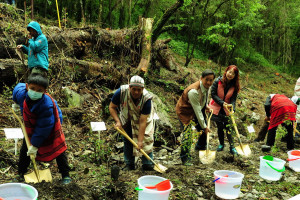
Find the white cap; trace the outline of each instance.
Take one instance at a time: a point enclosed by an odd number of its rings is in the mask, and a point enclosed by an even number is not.
[[[144,87],[144,79],[141,77],[137,75],[136,75],[134,76],[133,76],[130,80],[129,86],[133,86]]]
[[[297,104],[298,100],[299,100],[298,96],[293,96],[291,99],[292,102],[296,104]]]

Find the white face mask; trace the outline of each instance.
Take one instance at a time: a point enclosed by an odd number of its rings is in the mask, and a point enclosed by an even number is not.
[[[28,95],[31,100],[37,100],[42,98],[43,93],[34,91],[34,90],[29,89],[28,94]]]

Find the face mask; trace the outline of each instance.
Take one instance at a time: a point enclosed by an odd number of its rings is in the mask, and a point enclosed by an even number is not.
[[[28,94],[28,95],[31,100],[37,100],[42,98],[43,93],[34,91],[34,90],[29,89]]]

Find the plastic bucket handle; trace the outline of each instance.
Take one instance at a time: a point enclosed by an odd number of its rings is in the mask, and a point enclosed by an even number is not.
[[[288,161],[292,161],[299,160],[300,158],[299,156],[299,158],[289,159],[286,160]]]
[[[285,171],[285,167],[283,165],[283,168],[281,170],[277,169],[272,166],[267,162],[266,162],[268,165],[270,167],[274,170],[278,172],[282,172]]]

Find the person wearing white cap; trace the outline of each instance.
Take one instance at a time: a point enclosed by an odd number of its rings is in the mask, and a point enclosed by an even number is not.
[[[152,101],[152,97],[150,93],[144,88],[144,79],[139,76],[135,75],[130,80],[129,85],[122,85],[114,94],[112,98],[109,106],[109,110],[111,115],[115,121],[115,126],[119,128],[123,128],[126,132],[137,144],[139,149],[143,149],[149,156],[149,157],[153,159],[153,150],[154,136],[153,138],[154,130],[154,123],[153,119],[154,115]],[[139,156],[139,153],[127,139],[123,137],[124,145],[124,158],[126,165],[124,170],[135,170],[135,156]],[[142,166],[143,170],[153,170],[153,166],[152,162],[148,160],[142,155]],[[120,111],[119,116],[117,110],[118,108]]]

